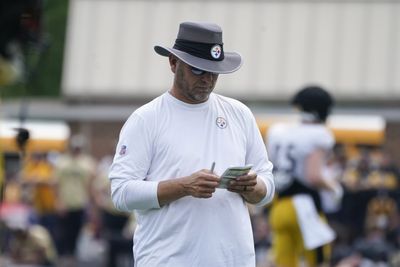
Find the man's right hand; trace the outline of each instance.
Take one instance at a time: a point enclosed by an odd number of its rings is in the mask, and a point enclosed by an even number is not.
[[[158,199],[160,206],[162,206],[176,200],[186,196],[191,196],[197,198],[210,198],[215,191],[219,183],[220,179],[217,175],[213,174],[210,170],[203,169],[194,173],[189,176],[169,180],[161,181],[158,186]]]
[[[220,179],[218,176],[210,172],[209,170],[204,169],[196,172],[189,176],[181,178],[182,185],[186,194],[198,198],[210,198],[215,191],[219,183]]]

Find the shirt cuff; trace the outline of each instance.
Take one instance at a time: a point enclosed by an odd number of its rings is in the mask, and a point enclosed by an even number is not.
[[[256,207],[260,207],[264,206],[273,200],[273,199],[275,192],[275,187],[272,176],[269,178],[261,177],[261,179],[264,183],[266,187],[266,194],[264,198],[259,202],[255,204]]]

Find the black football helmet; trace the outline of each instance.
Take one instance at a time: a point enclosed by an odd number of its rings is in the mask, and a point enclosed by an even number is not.
[[[334,104],[334,100],[332,96],[324,89],[318,86],[307,86],[296,93],[291,102],[291,104],[297,107],[301,110],[305,112],[313,114],[319,122],[325,122],[328,116],[329,115]]]

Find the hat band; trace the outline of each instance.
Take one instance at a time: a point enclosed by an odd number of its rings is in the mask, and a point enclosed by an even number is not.
[[[224,58],[223,45],[221,44],[213,44],[194,42],[181,39],[176,39],[175,43],[173,47],[173,48],[187,53],[193,56],[209,60],[216,61],[222,61]]]

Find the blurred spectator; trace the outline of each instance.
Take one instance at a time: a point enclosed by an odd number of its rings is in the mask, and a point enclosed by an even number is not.
[[[361,263],[362,259],[360,255],[354,254],[356,255],[351,255],[342,259],[339,263],[334,266],[336,267],[359,267]]]
[[[392,190],[398,189],[399,186],[400,174],[399,168],[397,167],[391,158],[388,153],[381,152],[380,155],[378,165],[378,177],[375,188],[382,188]],[[371,185],[374,182],[371,178]]]
[[[398,210],[394,199],[384,194],[379,194],[368,202],[366,214],[364,222],[365,229],[364,234],[357,238],[354,242],[348,243],[345,242],[335,243],[332,263],[336,266],[336,262],[340,261],[339,266],[355,266],[359,267],[378,266],[388,266],[389,261],[395,253],[395,242],[391,241],[398,226]],[[345,265],[344,263],[354,262],[355,257],[359,260],[357,265]],[[339,236],[342,236],[344,231],[348,230],[348,227],[339,231]]]
[[[257,266],[265,266],[272,263],[272,255],[270,255],[271,242],[271,238],[270,229],[268,223],[268,215],[263,212],[255,214],[251,216],[253,228],[254,242],[256,257]]]
[[[8,262],[5,266],[10,266],[13,264],[31,264],[37,266],[55,266],[57,255],[54,244],[47,230],[43,227],[34,223],[34,214],[31,208],[18,200],[18,193],[13,186],[12,182],[5,194],[5,200],[0,206],[0,218],[6,227],[6,233],[7,239],[1,238],[1,241],[6,243],[2,246],[6,258],[1,259]]]
[[[130,228],[130,223],[129,214],[116,210],[113,203],[112,204],[110,182],[108,178],[108,170],[112,162],[112,156],[105,156],[98,164],[96,179],[93,186],[94,192],[94,199],[96,204],[99,209],[101,218],[101,237],[105,239],[108,244],[108,254],[106,267],[120,266],[117,263],[119,258],[124,255],[128,255],[131,261],[132,247],[132,237],[135,227],[133,224],[133,229],[129,229],[129,234],[124,234],[124,231]]]
[[[342,178],[347,189],[354,191],[376,189],[396,190],[399,185],[400,173],[398,168],[394,163],[388,154],[378,149],[373,149],[363,149],[359,157],[348,162],[347,167]]]
[[[78,237],[84,222],[85,210],[88,207],[91,195],[91,185],[95,170],[95,163],[91,156],[84,154],[82,150],[85,144],[84,136],[76,136],[70,138],[70,149],[67,153],[60,155],[55,165],[55,175],[57,183],[57,208],[60,228],[58,232],[57,245],[61,255],[63,255],[66,261],[73,266],[75,265],[75,251]]]
[[[357,190],[364,189],[368,188],[367,183],[367,179],[370,173],[372,168],[372,164],[370,156],[368,151],[362,151],[360,157],[350,161],[343,175],[343,181],[348,189],[353,190]]]
[[[48,229],[54,240],[55,237],[56,215],[56,209],[55,204],[56,202],[54,173],[53,172],[53,167],[50,162],[49,162],[45,153],[34,153],[29,157],[24,166],[21,176],[21,181],[28,191],[30,195],[30,199],[37,214],[38,215],[39,223]]]
[[[390,266],[393,267],[400,267],[400,250],[397,250],[396,252],[391,255],[390,262]]]

